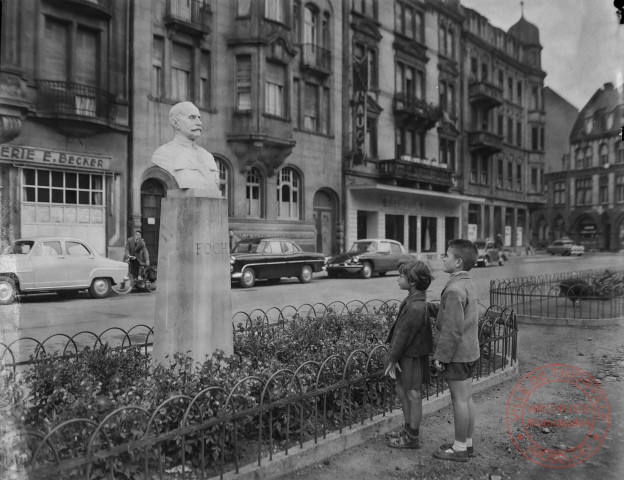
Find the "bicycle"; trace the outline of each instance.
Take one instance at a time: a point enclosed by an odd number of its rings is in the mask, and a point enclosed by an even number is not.
[[[155,283],[157,279],[157,274],[155,268],[138,261],[135,256],[130,256],[128,261],[129,265],[129,273],[131,288],[137,288],[138,290],[152,292],[156,289]]]

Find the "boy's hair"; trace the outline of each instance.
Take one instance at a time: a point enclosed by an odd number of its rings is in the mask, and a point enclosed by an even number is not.
[[[476,264],[478,257],[478,251],[475,245],[471,241],[464,239],[455,239],[448,242],[449,248],[453,248],[455,257],[462,259],[463,263],[463,267],[465,271],[469,271]]]
[[[404,261],[400,262],[398,267],[399,273],[404,275],[410,283],[414,283],[417,290],[424,291],[429,287],[433,279],[430,266],[425,262],[421,260],[411,260],[409,261]]]

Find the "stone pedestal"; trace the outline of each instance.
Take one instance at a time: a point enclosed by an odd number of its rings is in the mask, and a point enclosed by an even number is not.
[[[207,193],[201,190],[170,190],[162,201],[158,261],[158,280],[156,294],[155,331],[153,354],[154,362],[168,364],[167,355],[172,357],[174,353],[189,353],[195,361],[202,362],[218,348],[228,354],[233,354],[233,338],[231,313],[230,258],[227,199],[202,196]]]

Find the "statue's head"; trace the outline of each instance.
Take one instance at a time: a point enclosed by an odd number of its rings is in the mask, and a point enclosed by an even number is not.
[[[193,141],[200,137],[202,132],[202,125],[200,112],[196,106],[190,102],[186,101],[175,104],[170,110],[169,119],[171,124],[175,131]]]

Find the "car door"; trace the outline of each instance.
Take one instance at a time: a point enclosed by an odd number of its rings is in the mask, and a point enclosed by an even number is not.
[[[302,255],[295,246],[291,242],[287,241],[281,241],[281,248],[283,256],[283,276],[299,276],[302,264]]]
[[[390,264],[389,269],[392,270],[396,270],[400,260],[403,255],[403,251],[401,245],[397,243],[391,242],[390,245],[390,256],[389,260]]]
[[[93,253],[84,243],[77,241],[69,241],[65,241],[66,253],[67,284],[73,286],[85,287],[90,285],[90,275],[95,267],[96,258]]]
[[[380,241],[377,252],[375,262],[375,271],[387,271],[393,269],[392,264],[392,258],[391,251],[390,242],[386,241]]]
[[[267,243],[263,251],[263,257],[262,259],[263,265],[259,273],[259,278],[279,278],[287,275],[287,269],[285,263],[280,241],[274,240],[269,240]]]
[[[34,288],[39,289],[53,288],[62,286],[66,286],[67,275],[66,258],[62,251],[61,241],[58,240],[42,241],[36,248],[32,259],[34,284]]]

